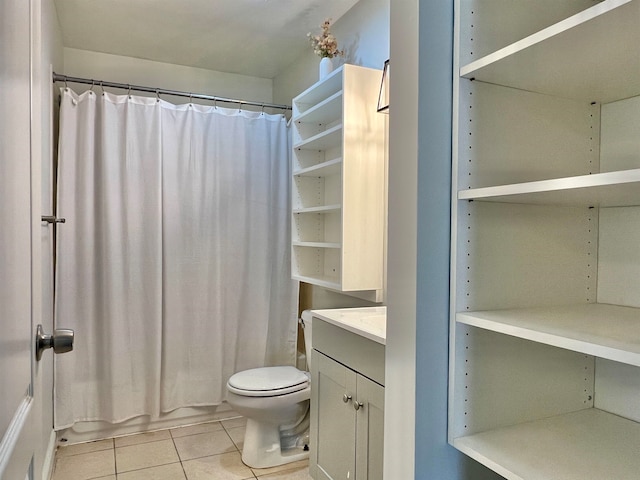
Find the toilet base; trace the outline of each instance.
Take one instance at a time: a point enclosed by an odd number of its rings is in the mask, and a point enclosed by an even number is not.
[[[295,447],[283,450],[281,448],[279,427],[276,425],[258,422],[248,417],[246,427],[242,452],[242,461],[248,466],[254,468],[267,468],[285,464],[309,458],[309,451],[305,451],[301,448]]]

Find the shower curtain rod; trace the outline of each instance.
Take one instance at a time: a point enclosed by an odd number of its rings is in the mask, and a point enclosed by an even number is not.
[[[94,86],[106,87],[122,89],[130,91],[139,91],[143,92],[168,95],[214,101],[220,102],[237,104],[241,106],[246,105],[283,110],[292,110],[291,106],[285,105],[241,100],[202,94],[143,86],[83,78],[69,76],[58,74],[54,72],[52,76],[54,84],[57,82],[86,84]]]

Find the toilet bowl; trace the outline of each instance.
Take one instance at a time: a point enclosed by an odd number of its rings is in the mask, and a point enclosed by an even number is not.
[[[309,403],[311,390],[310,375],[292,366],[277,366],[256,368],[239,372],[231,376],[227,384],[227,402],[236,412],[247,418],[247,422],[242,451],[242,461],[247,465],[254,468],[267,468],[308,458]],[[309,365],[311,346],[311,312],[305,311],[302,315],[306,351],[307,365]]]

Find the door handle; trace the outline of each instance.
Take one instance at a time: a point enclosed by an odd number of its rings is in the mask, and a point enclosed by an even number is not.
[[[361,402],[355,401],[353,404],[354,408],[356,411],[363,407],[365,405]]]
[[[70,329],[55,329],[53,334],[51,335],[44,334],[42,326],[38,324],[36,334],[36,361],[40,360],[44,351],[49,348],[53,348],[54,353],[59,354],[68,352],[73,350],[74,336],[74,331]]]

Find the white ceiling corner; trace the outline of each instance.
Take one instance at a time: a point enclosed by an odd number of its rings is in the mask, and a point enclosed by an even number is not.
[[[310,47],[306,35],[308,31],[318,31],[320,23],[326,18],[336,20],[346,13],[358,0],[54,0],[61,27],[64,47],[74,48],[258,77],[273,78]]]

